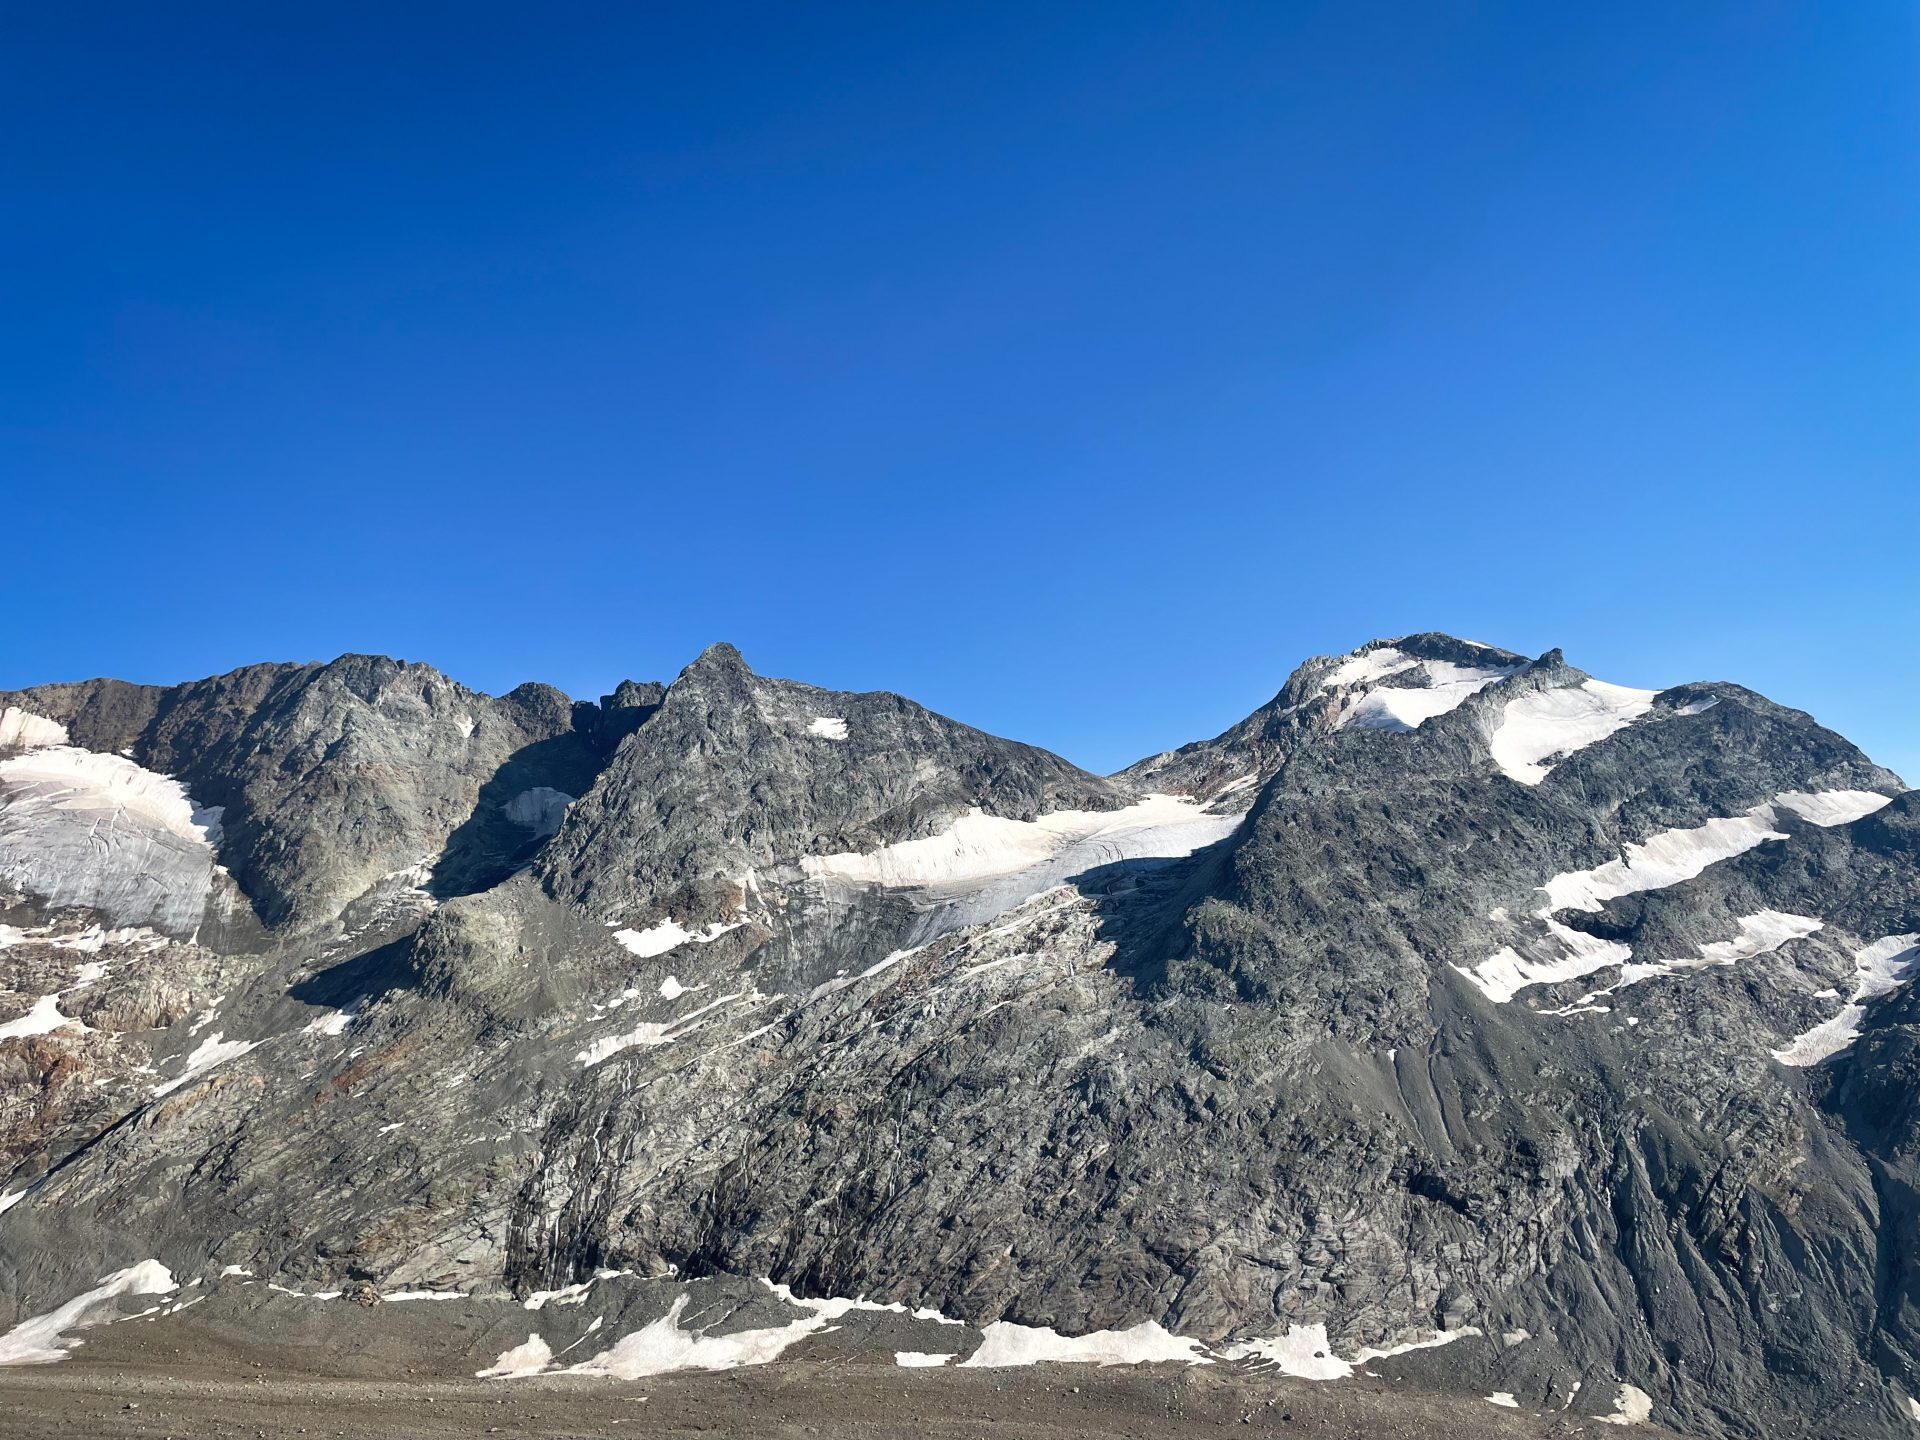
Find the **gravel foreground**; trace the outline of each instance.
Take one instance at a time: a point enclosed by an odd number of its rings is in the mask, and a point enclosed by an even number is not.
[[[1382,1378],[1323,1384],[1203,1368],[1046,1366],[1020,1370],[906,1372],[871,1362],[787,1362],[719,1374],[682,1374],[631,1382],[568,1378],[511,1381],[319,1378],[281,1367],[272,1356],[167,1345],[164,1354],[143,1355],[120,1339],[103,1334],[63,1364],[0,1371],[0,1440],[39,1440],[43,1437],[217,1437],[221,1440],[272,1440],[300,1436],[390,1440],[499,1435],[548,1437],[751,1436],[758,1440],[873,1440],[893,1436],[1057,1440],[1073,1437],[1310,1436],[1317,1440],[1537,1440],[1541,1437],[1668,1436],[1656,1426],[1620,1427],[1577,1416],[1543,1416]]]

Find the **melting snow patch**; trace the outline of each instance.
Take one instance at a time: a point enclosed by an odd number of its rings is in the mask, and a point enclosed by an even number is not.
[[[552,1363],[553,1353],[549,1345],[537,1334],[529,1334],[527,1341],[502,1353],[491,1367],[476,1372],[477,1378],[516,1378],[539,1374]]]
[[[814,1314],[784,1326],[745,1330],[726,1335],[711,1335],[679,1328],[689,1298],[683,1294],[675,1298],[669,1313],[619,1340],[599,1356],[567,1368],[567,1373],[607,1376],[625,1381],[684,1370],[716,1371],[771,1363],[802,1338],[828,1329],[825,1319]]]
[[[762,1283],[783,1301],[795,1307],[809,1310],[825,1319],[834,1320],[856,1311],[910,1315],[916,1319],[946,1325],[964,1325],[963,1321],[949,1319],[937,1311],[926,1308],[911,1309],[902,1302],[882,1303],[864,1299],[826,1298],[805,1298],[797,1296],[788,1285],[763,1279]]]
[[[1705,713],[1719,703],[1719,697],[1713,696],[1691,702],[1678,708],[1675,713],[1682,716],[1693,716]]]
[[[1514,1395],[1509,1392],[1496,1392],[1486,1397],[1488,1403],[1505,1408],[1519,1408],[1519,1403]]]
[[[393,1292],[385,1292],[381,1294],[381,1301],[390,1303],[412,1301],[457,1301],[469,1298],[465,1293],[427,1290],[404,1290]]]
[[[1762,805],[1742,816],[1711,819],[1700,827],[1671,829],[1654,835],[1645,844],[1624,844],[1622,857],[1589,870],[1555,876],[1542,887],[1548,898],[1547,913],[1568,909],[1599,913],[1607,900],[1628,894],[1660,889],[1694,878],[1713,864],[1739,855],[1767,841],[1788,838],[1773,828],[1775,816],[1771,806]]]
[[[153,920],[183,933],[198,923],[211,885],[219,813],[195,808],[180,782],[148,770],[125,758],[57,745],[0,760],[0,877],[56,904],[89,906],[130,922]]]
[[[47,995],[39,998],[26,1014],[0,1026],[0,1040],[35,1036],[50,1033],[70,1024],[78,1026],[83,1033],[88,1029],[84,1024],[62,1014],[58,1008],[58,995]]]
[[[1452,711],[1475,693],[1517,672],[1514,668],[1467,667],[1441,661],[1425,660],[1417,662],[1418,671],[1430,682],[1426,687],[1380,687],[1346,706],[1334,722],[1334,729],[1352,728],[1412,731],[1427,720]]]
[[[1810,794],[1799,792],[1787,792],[1777,796],[1777,802],[1798,814],[1810,823],[1823,827],[1832,827],[1850,823],[1876,811],[1891,803],[1891,797],[1874,792],[1854,790],[1840,790]]]
[[[1630,1384],[1620,1384],[1614,1401],[1615,1409],[1614,1413],[1597,1418],[1603,1423],[1619,1425],[1636,1425],[1648,1421],[1651,1415],[1652,1399],[1647,1393]]]
[[[1350,655],[1322,681],[1321,691],[1377,681],[1415,667],[1420,662],[1392,646]]]
[[[1622,964],[1620,977],[1614,984],[1587,994],[1570,1006],[1549,1013],[1565,1015],[1603,1009],[1592,1002],[1646,980],[1683,971],[1736,964],[1740,961],[1773,952],[1792,940],[1804,938],[1824,928],[1817,918],[1769,910],[1740,918],[1735,938],[1701,945],[1698,957]],[[1628,1025],[1638,1024],[1637,1019],[1629,1018]]]
[[[688,943],[707,944],[740,927],[744,921],[729,923],[714,922],[702,931],[689,931],[670,917],[644,930],[623,929],[615,931],[613,939],[638,958],[654,958]]]
[[[152,1095],[157,1098],[172,1092],[188,1082],[230,1060],[244,1055],[256,1048],[257,1042],[223,1041],[223,1032],[216,1031],[198,1046],[188,1057],[185,1071],[175,1079],[152,1088]]]
[[[931,1368],[944,1366],[957,1357],[951,1353],[943,1353],[904,1351],[895,1351],[894,1356],[896,1366],[904,1368]]]
[[[716,999],[686,1014],[665,1022],[644,1022],[625,1034],[601,1039],[574,1056],[575,1062],[589,1068],[629,1048],[661,1046],[678,1039],[693,1027],[694,1022],[719,1007],[748,997],[752,991],[740,991]]]
[[[801,863],[809,878],[887,887],[965,887],[1030,870],[1064,871],[1028,893],[1049,888],[1074,870],[1127,859],[1183,857],[1230,834],[1244,817],[1209,815],[1192,798],[1157,794],[1115,811],[1057,811],[1028,822],[989,816],[976,807],[962,816],[946,832],[923,839],[898,842],[872,852],[805,857]]]
[[[814,719],[808,727],[808,733],[830,740],[841,741],[847,739],[848,731],[846,719],[836,717],[820,717]]]
[[[1490,742],[1492,756],[1503,773],[1529,787],[1541,783],[1552,768],[1544,762],[1553,757],[1563,757],[1599,741],[1649,712],[1656,692],[1629,688],[1589,679],[1575,686],[1532,692],[1508,701]]]
[[[1320,1380],[1347,1378],[1357,1368],[1375,1361],[1423,1349],[1436,1348],[1482,1332],[1475,1326],[1452,1331],[1430,1331],[1386,1348],[1362,1347],[1351,1360],[1342,1359],[1335,1353],[1323,1321],[1308,1325],[1291,1325],[1281,1335],[1238,1342],[1220,1352],[1228,1358],[1264,1361],[1297,1378]]]
[[[1527,942],[1523,948],[1507,947],[1473,967],[1453,966],[1496,1004],[1509,1003],[1520,990],[1535,985],[1550,985],[1577,978],[1614,965],[1624,965],[1631,957],[1631,948],[1623,943],[1604,940],[1547,918],[1545,938]]]
[[[0,709],[0,750],[12,749],[29,750],[69,744],[69,734],[63,724],[11,706]]]
[[[1048,1327],[1032,1327],[1001,1321],[984,1326],[982,1345],[960,1368],[991,1368],[1029,1365],[1048,1362],[1112,1365],[1164,1362],[1211,1364],[1201,1343],[1173,1335],[1151,1320],[1124,1330],[1100,1331],[1077,1337],[1062,1336]]]
[[[11,1191],[0,1193],[0,1215],[4,1213],[22,1200],[29,1192],[25,1189],[18,1191]]]
[[[302,1033],[316,1035],[336,1037],[344,1033],[355,1017],[349,1012],[340,1010],[334,1010],[311,1019]]]
[[[169,1294],[178,1288],[170,1271],[156,1260],[147,1260],[105,1277],[95,1288],[83,1293],[52,1312],[22,1321],[0,1338],[0,1366],[50,1363],[65,1359],[72,1348],[82,1342],[67,1337],[64,1332],[91,1324],[88,1312],[110,1300],[125,1295],[143,1296]]]
[[[1920,970],[1920,932],[1884,937],[1855,953],[1856,983],[1851,999],[1838,1014],[1794,1038],[1784,1047],[1772,1052],[1774,1058],[1787,1066],[1802,1067],[1814,1065],[1848,1049],[1857,1038],[1865,1015],[1865,1001],[1890,993]]]

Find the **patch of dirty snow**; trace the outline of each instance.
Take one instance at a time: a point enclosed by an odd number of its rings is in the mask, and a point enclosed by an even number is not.
[[[1618,1388],[1614,1402],[1615,1411],[1607,1416],[1595,1417],[1603,1423],[1625,1426],[1645,1423],[1651,1418],[1652,1398],[1644,1391],[1632,1385],[1623,1383]]]
[[[1856,979],[1852,997],[1838,1014],[1794,1038],[1786,1046],[1771,1052],[1780,1063],[1798,1068],[1817,1064],[1847,1050],[1858,1037],[1865,1017],[1865,1002],[1891,992],[1920,972],[1920,932],[1883,937],[1855,953]]]
[[[1635,689],[1590,679],[1573,686],[1531,692],[1507,702],[1490,741],[1491,755],[1502,772],[1520,783],[1531,786],[1541,784],[1552,767],[1545,761],[1564,757],[1606,738],[1651,710],[1656,691]]]
[[[1225,1358],[1258,1361],[1276,1366],[1281,1372],[1301,1379],[1324,1380],[1347,1378],[1354,1370],[1371,1362],[1424,1349],[1435,1348],[1481,1333],[1477,1327],[1464,1327],[1459,1330],[1424,1332],[1385,1348],[1363,1347],[1349,1360],[1336,1354],[1323,1321],[1305,1325],[1290,1325],[1281,1335],[1244,1340],[1221,1350]]]
[[[1099,1331],[1080,1336],[1064,1336],[1047,1327],[1027,1326],[999,1320],[984,1327],[982,1346],[961,1364],[961,1368],[998,1368],[1048,1363],[1089,1363],[1103,1366],[1177,1361],[1191,1365],[1212,1363],[1201,1342],[1172,1335],[1157,1323],[1148,1320],[1128,1329]]]
[[[1321,691],[1374,682],[1415,667],[1420,661],[1391,646],[1350,655],[1321,682]]]
[[[1823,922],[1816,918],[1768,909],[1737,920],[1738,932],[1732,939],[1703,944],[1696,957],[1621,964],[1620,976],[1612,985],[1588,993],[1566,1008],[1547,1013],[1566,1015],[1600,1008],[1593,1002],[1643,981],[1688,970],[1731,966],[1743,960],[1776,951],[1789,942],[1809,936],[1823,928]],[[1628,1025],[1638,1024],[1637,1019],[1629,1018]]]
[[[829,1328],[822,1316],[810,1315],[783,1326],[744,1330],[720,1336],[681,1328],[680,1322],[689,1301],[685,1294],[676,1297],[667,1314],[623,1338],[602,1354],[567,1368],[565,1373],[608,1376],[626,1381],[685,1370],[717,1371],[771,1363],[798,1341]]]
[[[516,1378],[539,1374],[551,1364],[554,1357],[550,1346],[536,1333],[531,1333],[526,1342],[502,1353],[491,1366],[476,1372],[477,1378]]]
[[[99,1284],[51,1312],[21,1321],[0,1338],[0,1366],[54,1363],[67,1358],[70,1350],[83,1343],[65,1333],[98,1322],[91,1312],[117,1297],[171,1294],[178,1288],[171,1272],[156,1260],[146,1260],[105,1277]]]
[[[257,1046],[258,1042],[224,1041],[223,1032],[215,1031],[188,1056],[185,1069],[179,1077],[154,1087],[151,1093],[156,1098],[166,1095],[204,1074],[231,1060],[247,1054]]]
[[[590,1068],[625,1050],[636,1047],[654,1047],[670,1043],[694,1028],[694,1023],[719,1007],[751,997],[754,992],[746,990],[719,997],[692,1011],[664,1022],[644,1022],[624,1034],[599,1040],[574,1056],[575,1062]]]
[[[1505,1408],[1519,1408],[1519,1403],[1514,1395],[1509,1392],[1497,1392],[1485,1397],[1488,1403]]]
[[[904,1368],[931,1368],[944,1366],[958,1357],[953,1353],[920,1352],[910,1351],[895,1351],[894,1358],[896,1366]]]
[[[1739,855],[1767,841],[1788,838],[1773,827],[1775,816],[1772,806],[1763,804],[1743,815],[1712,819],[1697,827],[1672,829],[1655,834],[1642,844],[1625,843],[1621,857],[1588,870],[1557,875],[1541,887],[1547,897],[1547,913],[1568,909],[1598,913],[1608,900],[1629,894],[1666,888],[1698,876],[1710,866]]]
[[[1032,887],[1018,898],[1024,899],[1080,870],[1128,859],[1184,857],[1232,833],[1245,817],[1210,815],[1191,797],[1155,794],[1115,811],[1056,811],[1028,822],[991,816],[973,807],[946,831],[923,839],[898,842],[871,852],[804,857],[800,864],[810,879],[887,888],[962,890],[1006,877],[1031,876]]]
[[[0,1025],[0,1040],[37,1036],[50,1033],[68,1025],[75,1025],[84,1033],[88,1028],[83,1023],[61,1013],[58,1004],[59,995],[47,995],[39,998],[26,1014]]]

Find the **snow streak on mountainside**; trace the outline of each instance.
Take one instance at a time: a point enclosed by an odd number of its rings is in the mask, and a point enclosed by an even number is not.
[[[75,1328],[134,1310],[156,1325],[317,1324],[342,1342],[401,1324],[462,1339],[465,1374],[629,1377],[762,1363],[854,1344],[903,1367],[1226,1363],[1339,1385],[1362,1371],[1416,1375],[1498,1404],[1715,1435],[1905,1436],[1920,1387],[1919,1073],[1920,797],[1813,720],[1729,683],[1640,690],[1478,643],[1423,633],[1304,663],[1270,702],[1227,731],[1103,778],[887,695],[842,693],[756,675],[730,646],[708,649],[670,685],[629,682],[594,704],[534,684],[490,698],[419,665],[373,657],[259,667],[167,689],[93,680],[0,697],[0,1363],[58,1363]]]

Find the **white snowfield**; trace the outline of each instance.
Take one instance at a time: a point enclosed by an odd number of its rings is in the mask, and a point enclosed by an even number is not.
[[[669,917],[644,930],[622,929],[615,931],[612,938],[632,954],[640,958],[654,958],[687,944],[708,944],[747,922],[741,921],[730,923],[715,922],[701,931],[689,931]]]
[[[1233,833],[1244,816],[1208,814],[1189,797],[1151,794],[1132,805],[1113,811],[1057,811],[1026,821],[989,816],[976,807],[960,817],[948,831],[923,839],[899,842],[871,852],[804,857],[800,865],[811,880],[865,887],[910,888],[951,894],[979,890],[996,881],[1018,877],[1019,883],[1007,888],[1004,909],[1091,867],[1131,859],[1184,857]]]
[[[1553,768],[1544,761],[1571,754],[1612,734],[1650,711],[1656,691],[1625,687],[1589,679],[1577,685],[1528,693],[1507,702],[1490,742],[1493,758],[1504,774],[1525,785],[1539,785]]]
[[[837,717],[819,717],[812,720],[808,728],[809,734],[830,740],[839,741],[847,739],[848,733],[847,720]]]
[[[725,1335],[712,1335],[679,1327],[689,1299],[685,1294],[676,1297],[667,1315],[624,1337],[600,1355],[566,1368],[564,1373],[607,1376],[625,1381],[684,1370],[716,1371],[770,1363],[803,1338],[830,1328],[824,1315],[812,1314],[782,1326],[744,1330]],[[496,1363],[496,1369],[505,1365],[511,1350]],[[524,1345],[516,1350],[531,1354]]]
[[[1054,1362],[1106,1366],[1150,1363],[1211,1364],[1221,1359],[1261,1361],[1295,1377],[1322,1380],[1346,1378],[1368,1363],[1446,1344],[1482,1333],[1476,1328],[1421,1332],[1385,1348],[1362,1347],[1348,1360],[1334,1354],[1324,1323],[1290,1327],[1282,1336],[1217,1347],[1179,1336],[1151,1320],[1126,1328],[1067,1337],[1048,1327],[998,1321],[982,1327],[980,1345],[957,1368],[1011,1368]],[[892,1313],[946,1326],[965,1326],[930,1309],[856,1299],[798,1297],[785,1285],[762,1281],[782,1302],[808,1313],[786,1324],[718,1334],[684,1322],[690,1297],[677,1295],[667,1314],[624,1337],[596,1357],[562,1368],[548,1343],[536,1332],[477,1373],[482,1378],[517,1378],[546,1373],[601,1375],[628,1380],[687,1370],[716,1371],[771,1363],[806,1336],[830,1332],[835,1322],[854,1312]],[[954,1363],[957,1352],[894,1351],[895,1365],[904,1368],[935,1368]],[[571,1298],[586,1285],[550,1293]]]
[[[1865,1014],[1865,1001],[1890,993],[1920,972],[1920,932],[1883,937],[1855,953],[1856,983],[1851,997],[1838,1014],[1794,1038],[1787,1045],[1770,1053],[1783,1064],[1796,1067],[1812,1066],[1847,1050],[1858,1037]]]
[[[1175,1336],[1151,1320],[1123,1330],[1106,1330],[1073,1337],[1063,1336],[1048,1327],[1032,1327],[1001,1321],[984,1326],[982,1344],[959,1368],[1005,1368],[1051,1362],[1086,1363],[1104,1366],[1159,1362],[1179,1362],[1191,1365],[1213,1363],[1201,1342]]]
[[[1411,731],[1427,720],[1456,709],[1475,693],[1518,672],[1519,667],[1465,666],[1438,660],[1417,660],[1385,670],[1380,678],[1415,671],[1428,681],[1424,687],[1381,686],[1348,703],[1333,722],[1334,729],[1354,728]],[[1378,651],[1355,659],[1369,659],[1399,652]]]
[[[65,1333],[113,1318],[96,1313],[107,1303],[123,1295],[141,1296],[170,1294],[178,1288],[170,1271],[156,1260],[147,1260],[109,1275],[97,1285],[53,1311],[20,1322],[0,1338],[0,1366],[54,1363],[67,1358],[71,1349],[83,1343]]]
[[[0,1025],[0,1040],[29,1037],[50,1033],[68,1025],[73,1025],[83,1032],[88,1028],[81,1022],[66,1016],[59,1010],[58,995],[41,996],[25,1015]]]
[[[1736,933],[1731,939],[1703,944],[1697,956],[1665,960],[1622,963],[1615,983],[1584,995],[1564,1009],[1548,1013],[1565,1015],[1598,1008],[1599,1000],[1645,980],[1689,970],[1731,965],[1775,951],[1792,940],[1804,938],[1824,928],[1821,919],[1771,910],[1764,910],[1738,919]]]
[[[1619,858],[1589,869],[1554,876],[1539,888],[1546,902],[1532,913],[1544,926],[1544,934],[1502,949],[1474,966],[1453,966],[1496,1003],[1509,1003],[1522,988],[1574,979],[1613,965],[1626,965],[1632,958],[1630,946],[1593,937],[1552,920],[1562,909],[1598,913],[1610,898],[1662,889],[1695,878],[1713,864],[1736,857],[1767,841],[1789,838],[1776,827],[1780,806],[1819,826],[1849,823],[1890,803],[1890,797],[1867,791],[1832,791],[1815,794],[1786,792],[1740,816],[1714,818],[1697,827],[1680,827],[1657,833],[1642,844],[1626,843]],[[1647,969],[1639,978],[1693,966],[1669,960]],[[1704,956],[1701,963],[1732,963]],[[1798,923],[1809,917],[1782,917]],[[1726,942],[1737,948],[1746,941]]]
[[[69,733],[61,723],[12,706],[0,708],[0,750],[29,750],[69,744]]]
[[[123,925],[152,924],[183,935],[196,929],[211,886],[220,827],[218,809],[197,810],[179,781],[148,770],[123,757],[52,745],[0,760],[0,877],[53,904],[84,906],[101,911]]]

